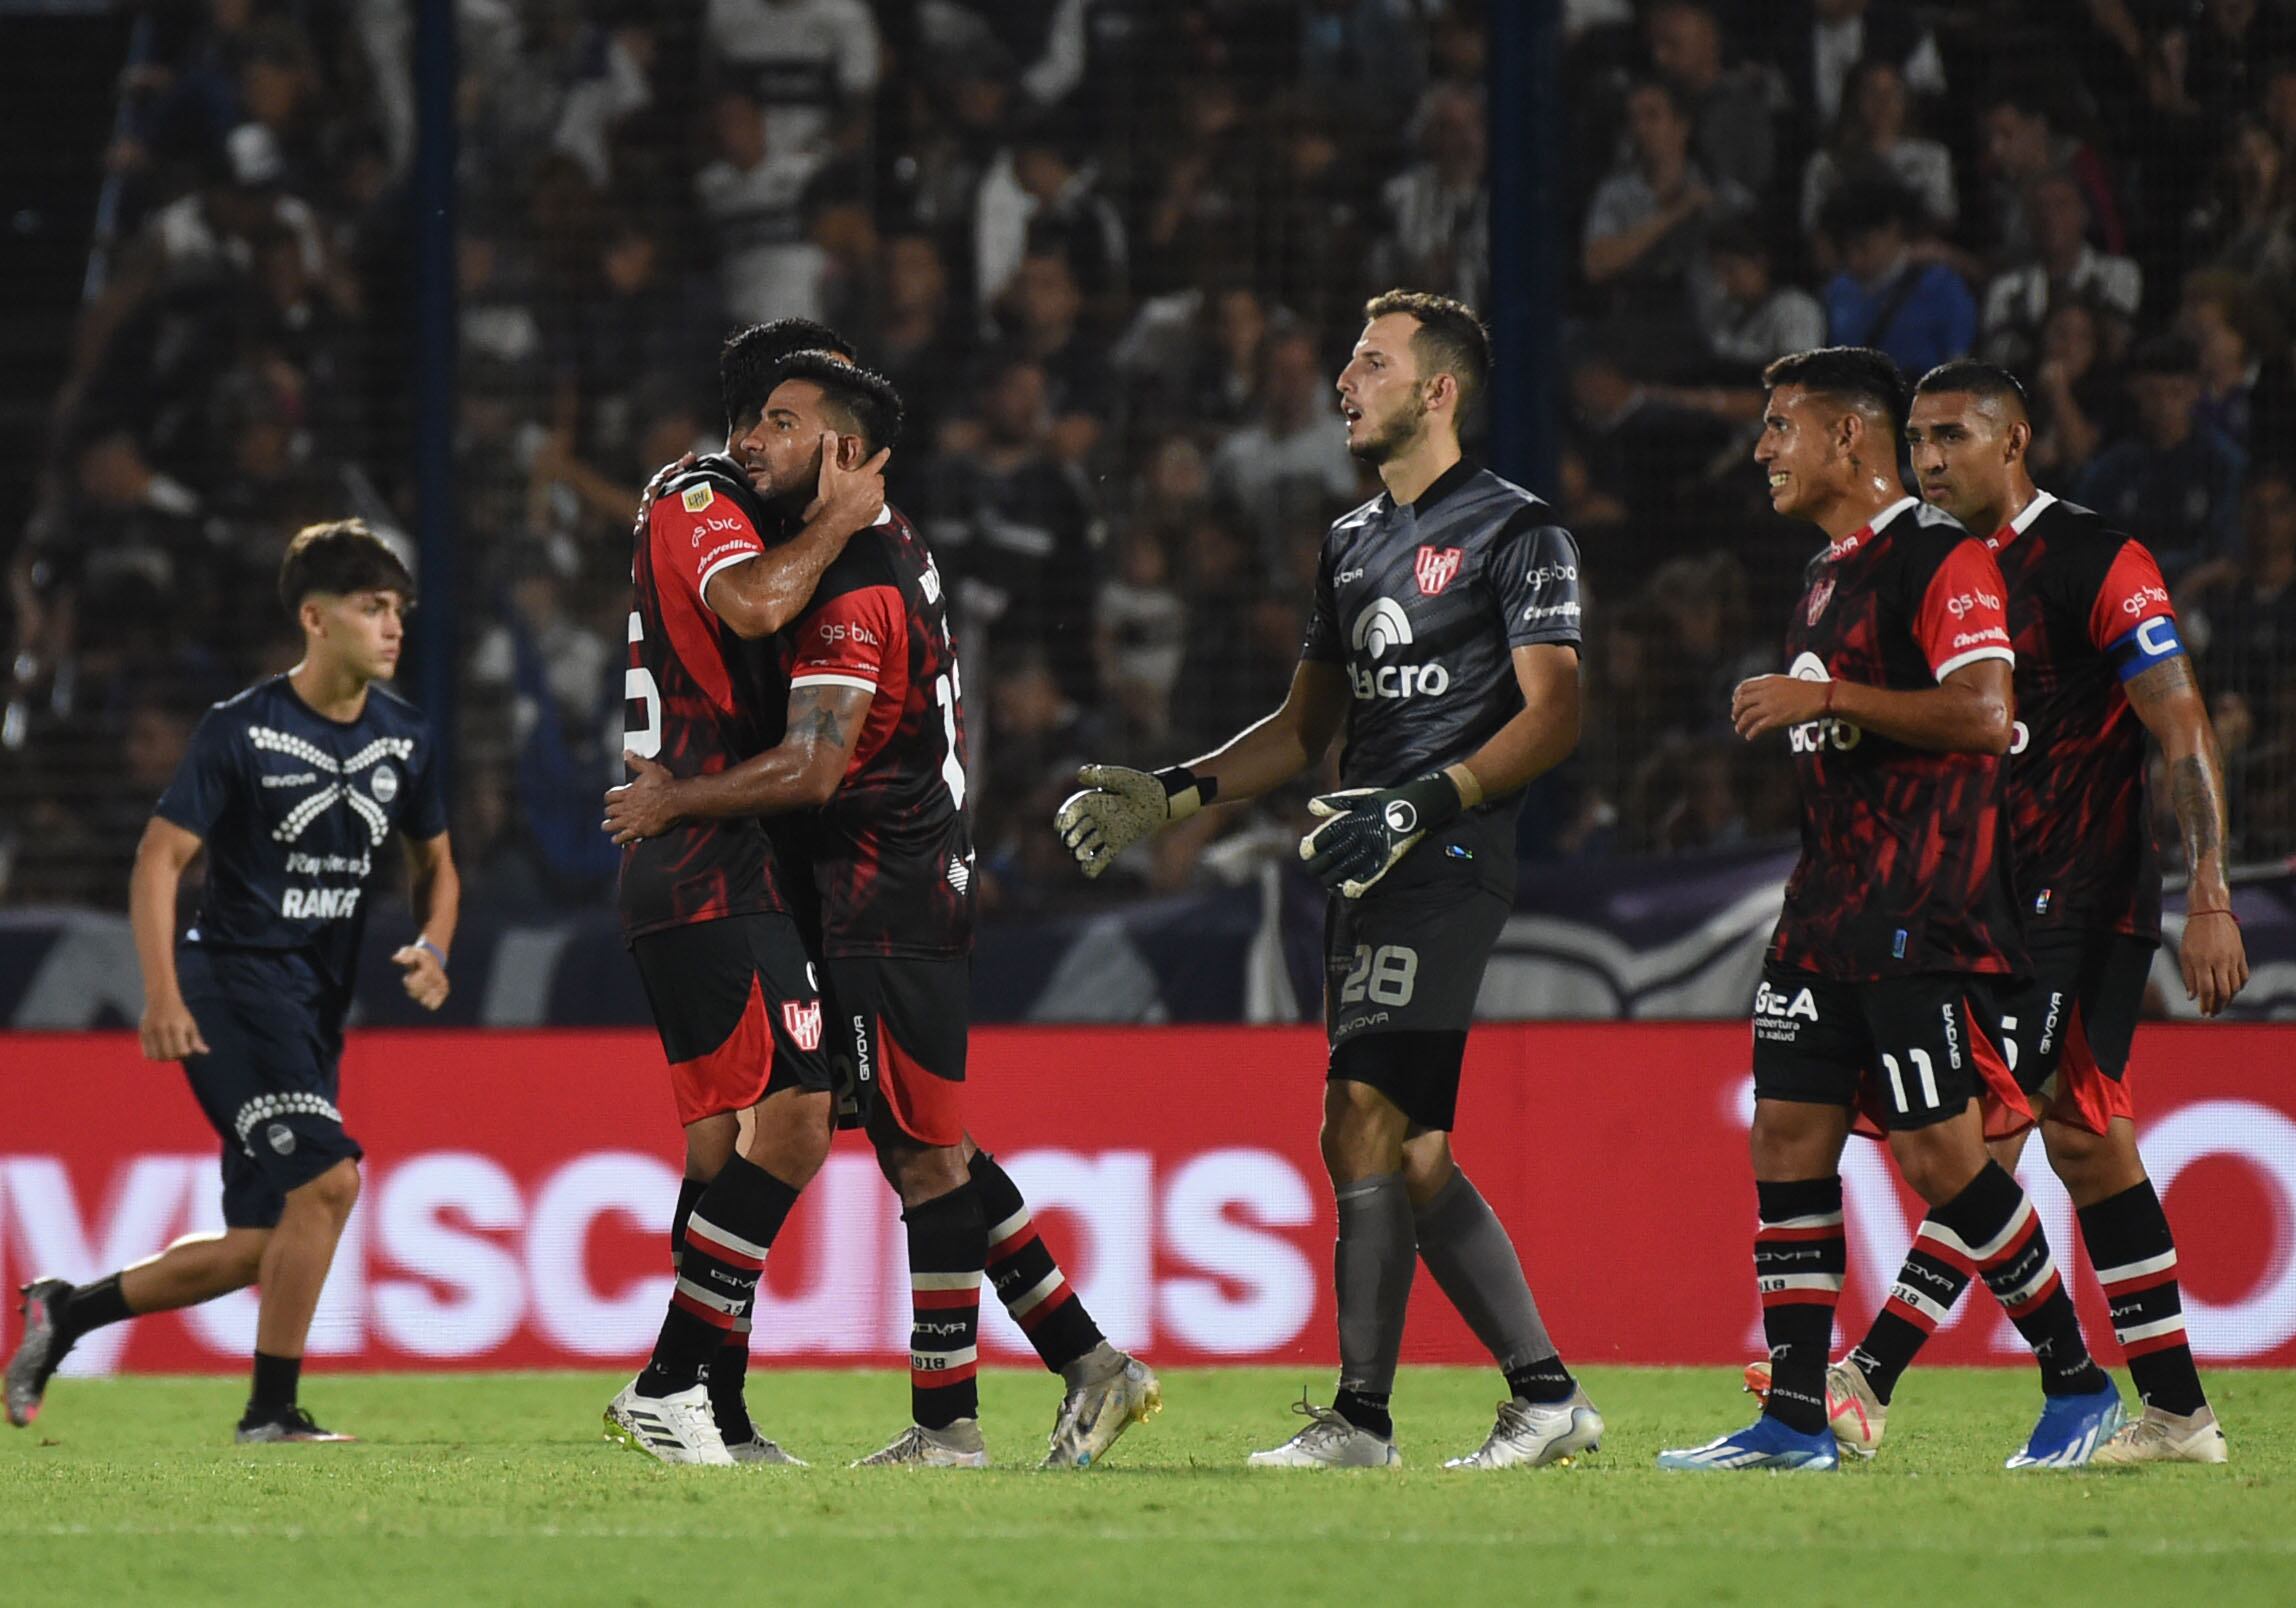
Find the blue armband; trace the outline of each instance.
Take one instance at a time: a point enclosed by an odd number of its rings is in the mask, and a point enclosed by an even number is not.
[[[2175,618],[2169,615],[2158,615],[2141,622],[2114,640],[2109,649],[2121,679],[2125,682],[2166,660],[2187,653],[2177,632]]]

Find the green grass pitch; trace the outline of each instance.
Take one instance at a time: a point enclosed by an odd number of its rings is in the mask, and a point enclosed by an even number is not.
[[[1324,1369],[1185,1371],[1165,1376],[1165,1413],[1127,1436],[1105,1467],[1081,1474],[1033,1472],[1058,1394],[1045,1374],[985,1374],[984,1415],[996,1471],[864,1474],[844,1467],[906,1421],[903,1375],[808,1372],[752,1375],[762,1422],[812,1469],[666,1470],[602,1440],[598,1417],[615,1375],[313,1376],[304,1393],[323,1421],[363,1435],[360,1445],[239,1449],[228,1442],[240,1391],[233,1379],[60,1380],[33,1430],[0,1432],[0,1548],[15,1601],[337,1605],[389,1601],[696,1605],[711,1602],[1102,1603],[2206,1603],[2296,1602],[2296,1373],[2215,1372],[2209,1382],[2234,1450],[2230,1467],[2010,1475],[1998,1466],[2028,1428],[2038,1392],[2027,1370],[1915,1372],[1902,1388],[1882,1457],[1834,1476],[1660,1475],[1651,1455],[1740,1425],[1752,1411],[1728,1370],[1592,1369],[1585,1380],[1611,1425],[1602,1451],[1572,1467],[1481,1476],[1443,1473],[1440,1460],[1480,1441],[1499,1388],[1487,1371],[1406,1369],[1397,1398],[1402,1474],[1247,1472],[1243,1453],[1286,1436],[1301,1384],[1328,1390]]]

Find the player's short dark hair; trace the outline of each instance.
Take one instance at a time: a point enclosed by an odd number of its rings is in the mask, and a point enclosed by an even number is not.
[[[841,432],[859,436],[870,453],[896,446],[903,419],[903,405],[897,390],[883,375],[840,360],[829,351],[811,350],[791,354],[777,367],[775,384],[791,379],[805,379],[821,387],[825,409],[842,414]]]
[[[360,520],[353,518],[304,526],[290,541],[279,574],[279,597],[290,616],[297,614],[303,601],[312,594],[346,595],[369,590],[396,592],[411,607],[416,596],[413,578],[398,556]]]
[[[1838,346],[1813,349],[1780,357],[1763,369],[1763,385],[1771,391],[1795,385],[1840,403],[1861,404],[1885,417],[1894,431],[1901,433],[1908,408],[1908,391],[1902,372],[1889,354],[1869,347]]]
[[[821,351],[854,362],[855,350],[836,330],[809,318],[787,317],[745,327],[728,337],[721,349],[719,364],[720,391],[729,434],[759,412],[779,378],[779,365],[798,352]]]
[[[2026,389],[2013,373],[1998,365],[1971,358],[1959,358],[1937,365],[1923,375],[1914,387],[1914,395],[1968,394],[1990,402],[2011,404],[2019,417],[2030,417],[2030,406]]]
[[[1367,322],[1392,314],[1409,315],[1419,323],[1410,343],[1421,373],[1449,373],[1461,392],[1456,420],[1463,426],[1487,385],[1491,367],[1490,334],[1476,313],[1460,300],[1429,292],[1393,289],[1367,300],[1363,313]]]

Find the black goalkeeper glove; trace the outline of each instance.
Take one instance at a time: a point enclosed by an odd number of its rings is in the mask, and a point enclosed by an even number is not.
[[[1438,771],[1390,789],[1356,788],[1318,796],[1310,801],[1310,812],[1324,820],[1300,841],[1299,851],[1309,870],[1326,886],[1353,900],[1368,891],[1429,831],[1438,830],[1459,816],[1464,806],[1459,790],[1448,776]]]

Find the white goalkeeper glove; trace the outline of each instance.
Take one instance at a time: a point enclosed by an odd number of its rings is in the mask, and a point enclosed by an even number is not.
[[[1302,838],[1298,850],[1307,867],[1326,887],[1354,900],[1369,890],[1428,832],[1444,827],[1461,813],[1465,803],[1456,784],[1439,771],[1391,789],[1354,788],[1318,796],[1310,801],[1309,810],[1323,821]]]
[[[1123,850],[1166,825],[1183,820],[1211,801],[1218,791],[1216,778],[1199,779],[1183,765],[1151,773],[1120,766],[1086,765],[1077,774],[1082,788],[1064,801],[1056,815],[1054,826],[1088,877],[1096,877]]]

